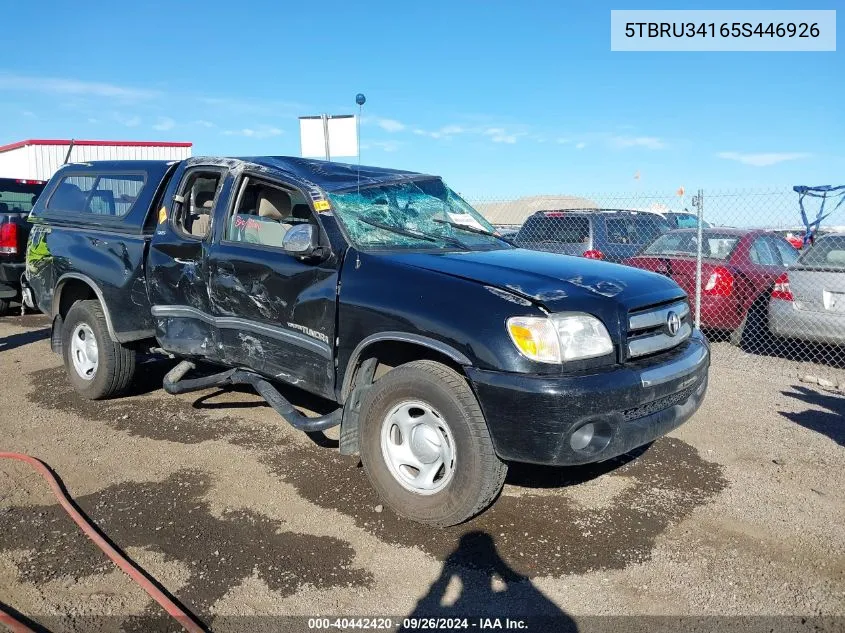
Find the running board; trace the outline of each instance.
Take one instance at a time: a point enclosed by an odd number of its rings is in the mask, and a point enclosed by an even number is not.
[[[308,433],[322,431],[337,426],[341,423],[343,407],[318,417],[309,417],[302,414],[268,381],[256,373],[242,369],[232,369],[212,375],[189,379],[184,378],[186,374],[196,368],[195,364],[187,360],[183,360],[166,375],[163,381],[163,387],[166,392],[172,395],[202,390],[213,387],[222,387],[231,385],[246,384],[251,385],[285,421],[295,428]]]

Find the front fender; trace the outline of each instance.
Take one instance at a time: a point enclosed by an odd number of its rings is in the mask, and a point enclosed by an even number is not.
[[[491,370],[546,374],[560,373],[560,366],[536,363],[520,355],[508,336],[505,323],[509,317],[517,315],[543,315],[539,307],[523,297],[470,280],[401,263],[375,253],[349,252],[341,273],[338,315],[337,371],[336,382],[339,397],[346,393],[350,376],[369,345],[386,339],[416,344],[436,350],[462,365]]]

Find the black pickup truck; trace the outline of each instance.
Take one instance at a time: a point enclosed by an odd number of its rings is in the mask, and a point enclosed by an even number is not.
[[[340,450],[359,454],[372,485],[395,512],[438,527],[459,523],[487,508],[501,491],[509,461],[565,466],[604,461],[652,441],[684,422],[698,409],[707,388],[710,348],[693,325],[685,293],[667,277],[609,263],[515,248],[438,177],[411,172],[284,157],[196,158],[174,163],[122,161],[67,165],[54,175],[32,212],[26,278],[39,308],[53,318],[51,346],[63,355],[70,382],[86,398],[104,398],[118,394],[132,381],[137,352],[154,350],[182,359],[163,381],[170,394],[235,383],[251,384],[291,425],[309,432],[340,425]],[[280,384],[293,385],[333,402],[333,411],[318,417],[303,416],[277,389]]]
[[[0,178],[0,317],[7,313],[13,300],[21,299],[21,278],[24,272],[25,260],[25,250],[30,226],[25,220],[45,185],[45,181],[28,179]]]

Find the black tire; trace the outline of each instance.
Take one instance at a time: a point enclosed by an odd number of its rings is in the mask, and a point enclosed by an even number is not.
[[[738,328],[731,333],[730,342],[748,353],[767,354],[772,352],[774,345],[774,338],[768,327],[768,302],[758,298],[750,307]]]
[[[370,388],[363,399],[360,416],[361,434],[361,459],[369,480],[384,502],[398,514],[418,522],[439,527],[453,526],[467,520],[489,507],[502,489],[508,466],[497,457],[479,404],[464,378],[452,369],[434,361],[425,360],[412,362],[389,371]],[[436,410],[446,422],[454,440],[455,465],[453,475],[444,488],[432,494],[422,495],[406,489],[395,478],[382,453],[381,442],[382,425],[393,408],[407,400],[421,401]]]
[[[12,302],[8,299],[0,299],[0,317],[5,316],[9,313],[9,309]]]
[[[93,400],[109,398],[120,394],[126,390],[134,376],[136,365],[136,354],[135,350],[115,342],[110,338],[102,308],[98,300],[77,301],[70,309],[64,319],[62,331],[62,353],[67,374],[71,383],[78,393],[84,397]],[[72,352],[71,341],[75,331],[80,324],[86,324],[94,334],[97,346],[97,367],[91,378],[87,379],[81,376],[74,366],[71,356]]]

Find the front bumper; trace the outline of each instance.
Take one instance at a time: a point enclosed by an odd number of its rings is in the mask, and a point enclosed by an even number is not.
[[[640,363],[582,376],[555,377],[496,372],[467,368],[467,374],[479,399],[498,456],[504,460],[561,466],[600,462],[628,452],[660,437],[688,420],[698,410],[706,392],[710,360],[709,345],[697,330],[690,339],[659,364]],[[599,442],[579,449],[573,435],[588,424],[593,424]]]
[[[815,342],[841,345],[845,343],[845,313],[825,312],[795,309],[794,302],[772,299],[769,304],[769,328],[777,336]]]

